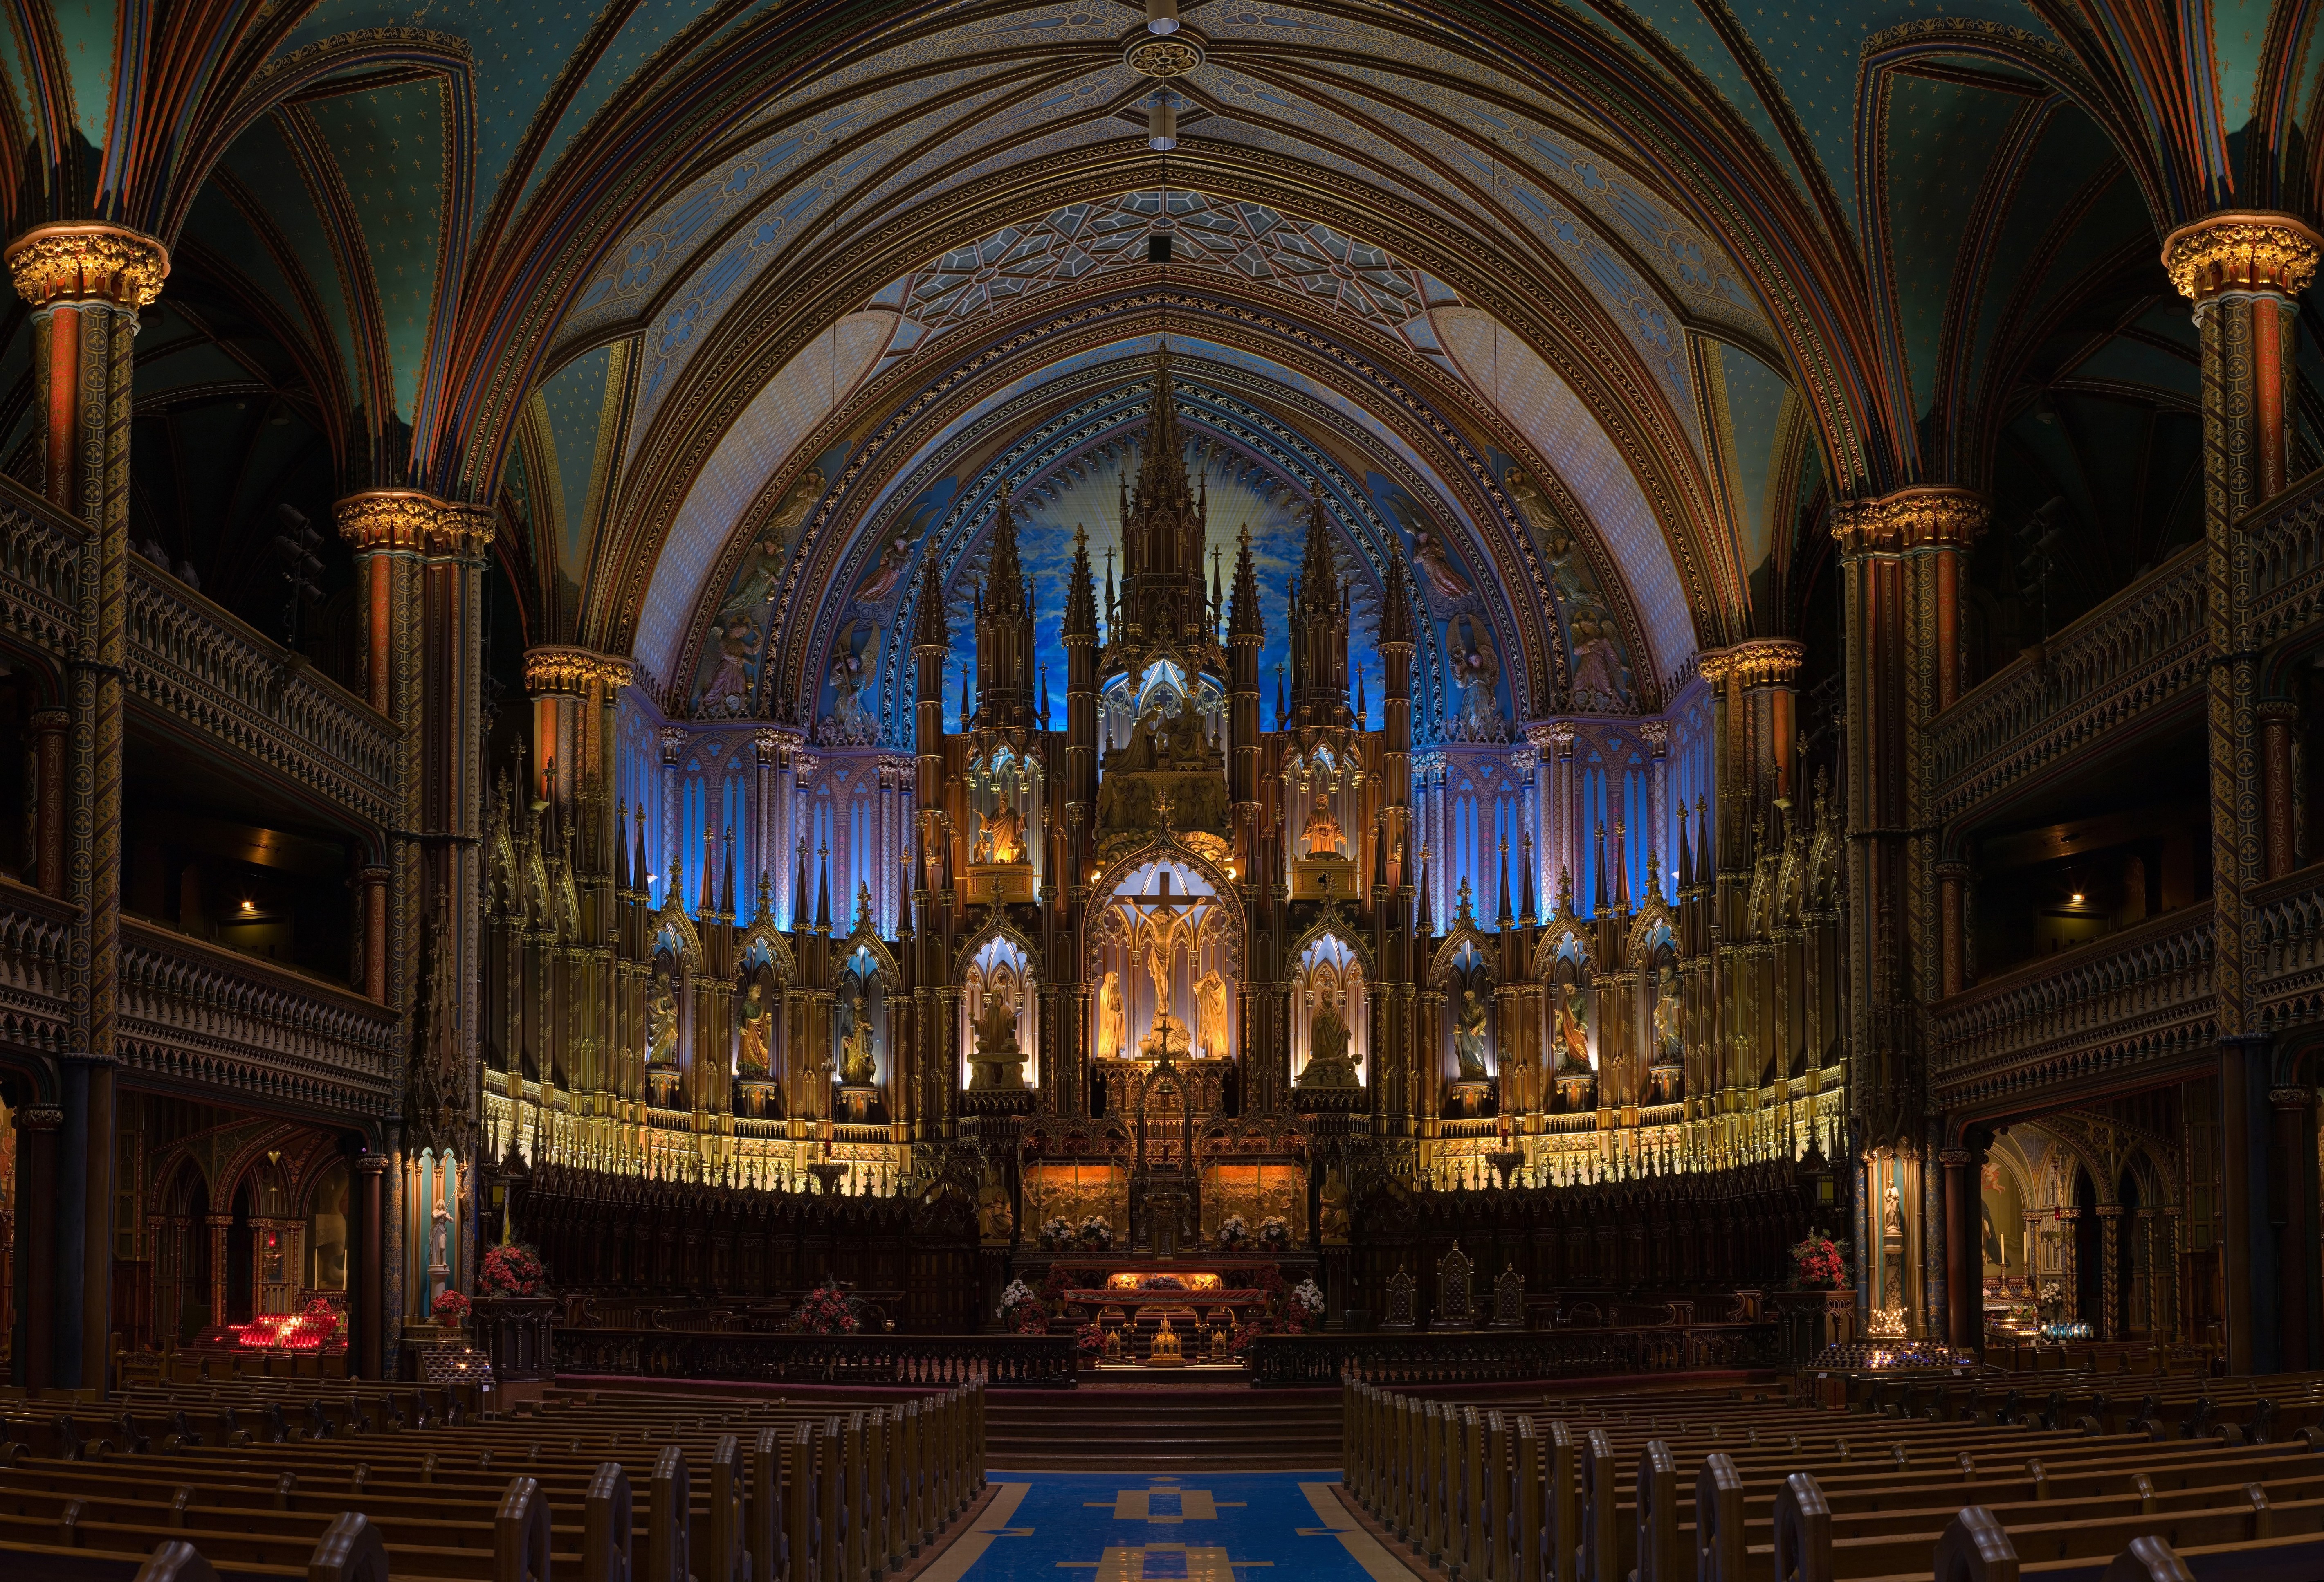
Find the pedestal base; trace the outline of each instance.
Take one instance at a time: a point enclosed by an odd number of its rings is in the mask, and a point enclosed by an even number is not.
[[[781,1119],[783,1114],[780,1084],[763,1078],[745,1078],[737,1081],[735,1088],[735,1106],[737,1115],[747,1119],[762,1120]]]

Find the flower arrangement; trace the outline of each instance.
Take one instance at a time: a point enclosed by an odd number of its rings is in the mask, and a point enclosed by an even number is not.
[[[490,1248],[482,1259],[478,1277],[479,1294],[490,1298],[521,1298],[540,1295],[546,1273],[537,1251],[527,1244],[512,1243]]]
[[[1215,1234],[1215,1240],[1222,1249],[1232,1249],[1240,1246],[1250,1239],[1250,1232],[1246,1220],[1240,1215],[1230,1215],[1221,1221]]]
[[[1073,1228],[1067,1220],[1062,1217],[1052,1217],[1042,1223],[1038,1231],[1038,1238],[1042,1250],[1053,1252],[1062,1250],[1072,1244],[1074,1235]]]
[[[1039,1297],[1020,1279],[1012,1279],[1002,1293],[1000,1310],[1003,1320],[1012,1330],[1021,1334],[1038,1334],[1046,1331],[1049,1311]]]
[[[790,1328],[797,1332],[815,1334],[849,1334],[857,1332],[862,1326],[853,1300],[847,1294],[844,1286],[835,1280],[829,1280],[807,1292],[790,1316]]]
[[[1320,1318],[1325,1308],[1323,1293],[1311,1278],[1304,1280],[1290,1291],[1291,1305],[1303,1309],[1312,1317]]]
[[[1146,1275],[1139,1283],[1144,1290],[1179,1291],[1187,1289],[1185,1281],[1176,1275],[1165,1273]]]
[[[1105,1333],[1103,1326],[1099,1320],[1092,1319],[1079,1328],[1075,1332],[1076,1349],[1081,1355],[1094,1355],[1102,1353],[1105,1347]]]
[[[448,1328],[464,1328],[472,1308],[470,1299],[456,1289],[447,1288],[437,1296],[431,1307],[431,1317],[438,1326]]]
[[[1811,1232],[1803,1241],[1788,1249],[1794,1263],[1797,1283],[1803,1290],[1832,1290],[1840,1288],[1847,1279],[1845,1261],[1837,1244],[1820,1232]]]
[[[1113,1233],[1109,1222],[1102,1216],[1092,1216],[1082,1223],[1077,1233],[1079,1241],[1086,1247],[1097,1250],[1109,1249],[1112,1244]]]
[[[1286,1221],[1282,1216],[1270,1216],[1262,1219],[1258,1228],[1258,1237],[1262,1245],[1271,1250],[1279,1250],[1288,1246],[1290,1240],[1290,1231]]]

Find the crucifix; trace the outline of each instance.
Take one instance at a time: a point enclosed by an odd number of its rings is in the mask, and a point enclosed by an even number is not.
[[[1155,992],[1154,1027],[1170,1024],[1170,969],[1180,930],[1184,927],[1179,913],[1193,914],[1208,902],[1209,897],[1172,891],[1170,871],[1165,866],[1157,873],[1155,892],[1148,894],[1119,897],[1131,911],[1132,938],[1142,938],[1146,967]],[[1191,966],[1192,939],[1188,939]]]

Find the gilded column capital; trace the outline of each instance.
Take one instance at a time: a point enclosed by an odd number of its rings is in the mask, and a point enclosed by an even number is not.
[[[1733,677],[1746,689],[1786,684],[1794,679],[1805,661],[1805,643],[1792,639],[1768,638],[1748,640],[1724,649],[1704,651],[1697,655],[1697,667],[1703,679],[1714,684]]]
[[[1940,1150],[1937,1156],[1940,1163],[1950,1168],[1959,1168],[1965,1167],[1974,1162],[1974,1155],[1969,1150],[1959,1148],[1944,1148]]]
[[[2255,708],[2255,717],[2263,722],[2297,723],[2301,716],[2301,707],[2296,700],[2282,698],[2262,699]]]
[[[2275,212],[2227,210],[2210,215],[2172,231],[2163,243],[2162,262],[2174,286],[2200,310],[2215,297],[2232,291],[2266,292],[2295,296],[2312,281],[2324,240],[2297,217]]]
[[[36,227],[9,243],[4,254],[15,288],[22,300],[38,308],[55,302],[101,301],[134,310],[144,308],[157,298],[171,267],[167,249],[159,240],[125,227],[96,222],[66,222]]]
[[[523,681],[529,693],[585,696],[591,682],[600,682],[610,691],[636,683],[636,661],[625,656],[602,654],[582,647],[567,645],[541,645],[526,650],[523,658]]]
[[[1983,495],[1974,491],[1950,486],[1919,486],[1873,499],[1838,503],[1833,506],[1831,531],[1844,556],[1875,552],[1899,552],[1932,547],[1965,547],[1974,542],[1989,521],[1990,506]]]
[[[480,556],[494,539],[494,520],[489,507],[445,501],[421,491],[408,489],[374,489],[350,495],[336,503],[335,514],[341,538],[358,552],[392,549],[417,553]]]

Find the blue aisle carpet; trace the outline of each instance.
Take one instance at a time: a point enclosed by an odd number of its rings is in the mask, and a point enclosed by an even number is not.
[[[972,1529],[938,1559],[919,1582],[1413,1582],[1412,1575],[1349,1517],[1333,1492],[1337,1472],[1310,1473],[1188,1475],[1083,1475],[991,1473],[996,1496]]]

